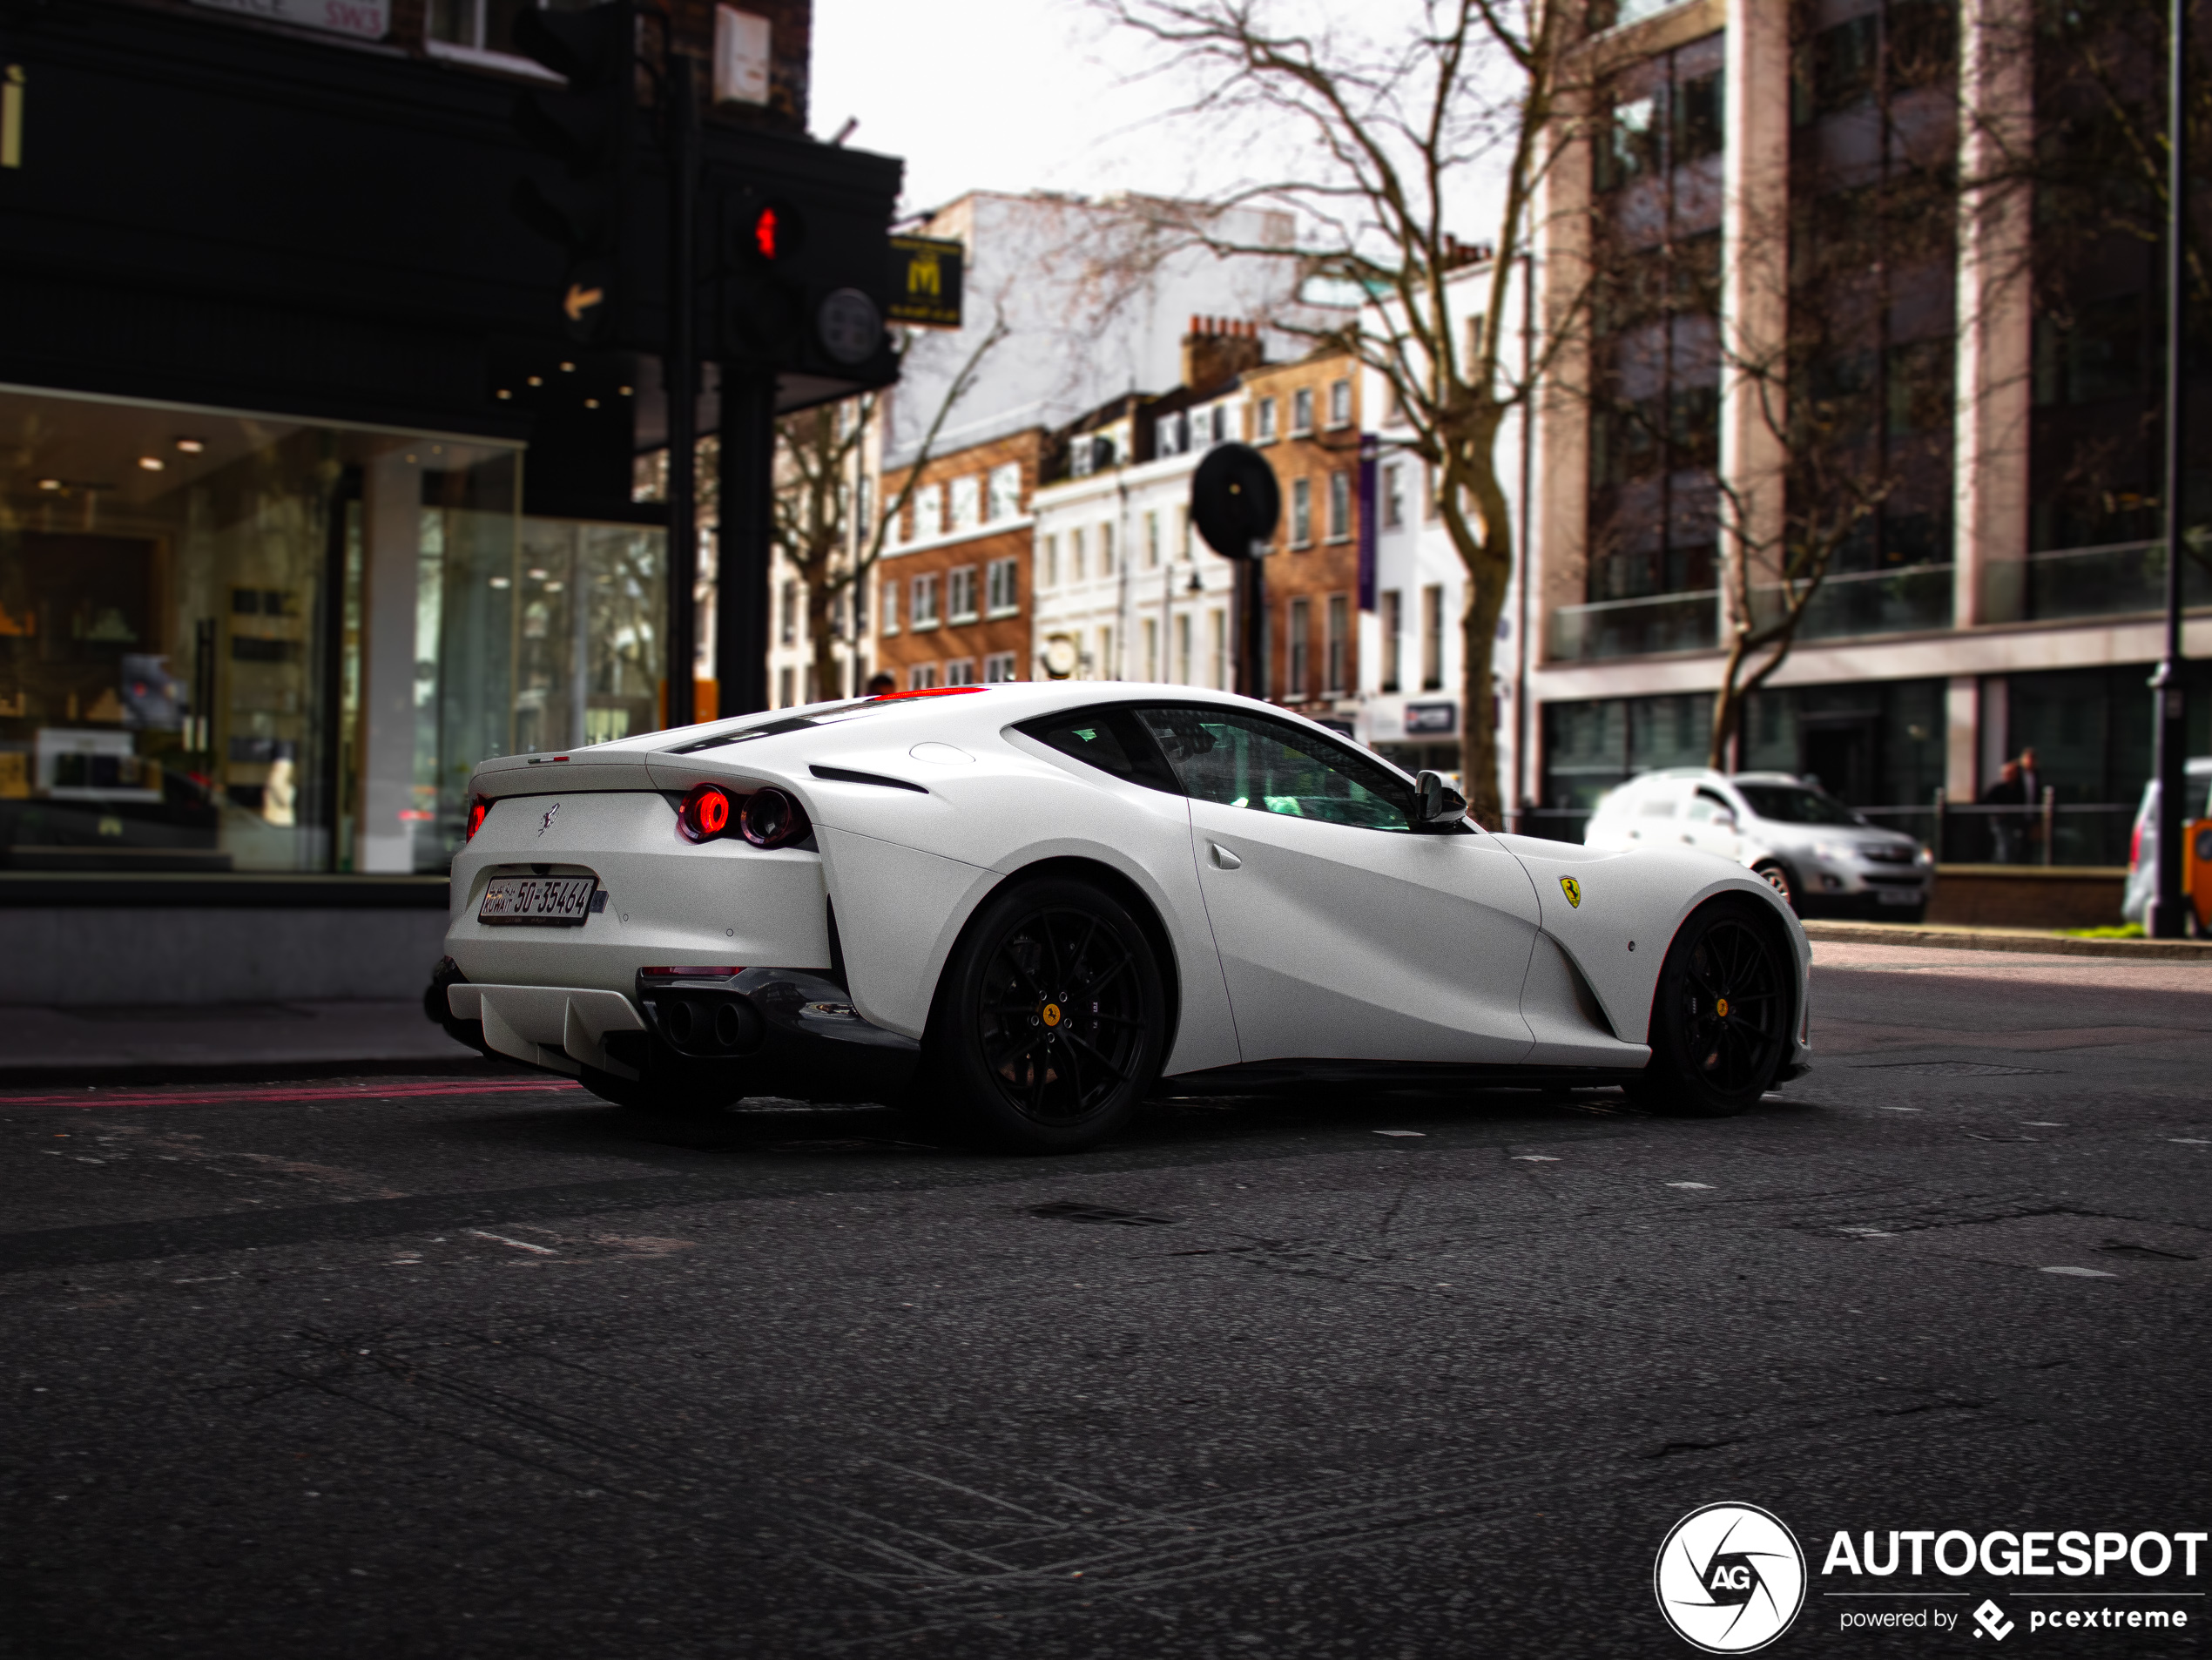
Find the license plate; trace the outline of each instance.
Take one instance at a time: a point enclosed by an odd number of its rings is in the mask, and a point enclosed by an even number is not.
[[[1921,903],[1925,895],[1918,891],[1904,891],[1885,889],[1879,892],[1878,900],[1880,903],[1887,905],[1909,905]]]
[[[597,883],[595,877],[505,877],[489,881],[480,905],[479,919],[482,923],[553,926],[581,926],[586,919]]]

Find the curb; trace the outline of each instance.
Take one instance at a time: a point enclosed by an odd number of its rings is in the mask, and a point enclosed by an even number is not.
[[[323,1059],[260,1062],[230,1060],[90,1063],[55,1063],[0,1066],[0,1090],[48,1086],[217,1083],[286,1082],[312,1079],[370,1076],[461,1077],[510,1071],[519,1076],[536,1070],[509,1060],[468,1056],[453,1057]]]
[[[1814,921],[1803,923],[1808,940],[2040,955],[2101,957],[2148,961],[2175,961],[2212,964],[2212,941],[2079,938],[2026,929],[1951,928],[1909,924]]]

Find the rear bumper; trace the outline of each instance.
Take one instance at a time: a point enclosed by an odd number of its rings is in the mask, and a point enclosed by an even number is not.
[[[753,1094],[823,1102],[890,1101],[907,1091],[920,1061],[917,1042],[875,1026],[856,1014],[843,987],[815,971],[755,968],[729,978],[685,980],[643,987],[635,997],[599,989],[457,983],[447,988],[448,1008],[457,1021],[481,1022],[486,1047],[533,1065],[577,1076],[585,1067],[624,1079],[641,1079],[732,1100]]]

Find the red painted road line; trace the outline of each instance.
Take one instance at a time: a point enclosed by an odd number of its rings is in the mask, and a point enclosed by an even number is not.
[[[88,1090],[82,1094],[13,1097],[0,1095],[0,1110],[21,1106],[57,1106],[93,1108],[348,1099],[369,1100],[424,1096],[459,1096],[570,1090],[582,1087],[573,1082],[550,1080],[545,1082],[374,1084],[341,1089],[272,1089],[226,1091],[113,1093]]]

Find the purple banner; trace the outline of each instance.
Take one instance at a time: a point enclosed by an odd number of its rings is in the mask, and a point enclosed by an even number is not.
[[[1363,434],[1360,440],[1358,484],[1358,585],[1359,610],[1372,613],[1377,606],[1376,539],[1377,462],[1379,445],[1376,434]]]

